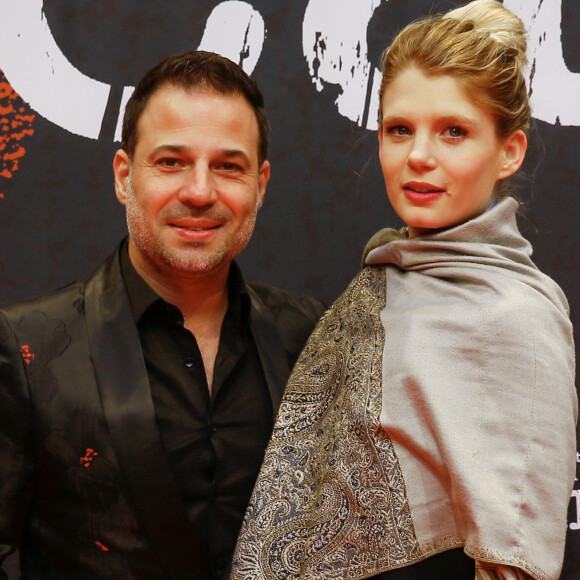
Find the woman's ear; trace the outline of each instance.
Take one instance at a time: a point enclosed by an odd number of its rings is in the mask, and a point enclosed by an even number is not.
[[[514,134],[507,138],[503,145],[503,161],[501,164],[498,179],[501,180],[511,176],[520,168],[524,160],[527,149],[527,138],[525,134],[522,130],[518,130]]]

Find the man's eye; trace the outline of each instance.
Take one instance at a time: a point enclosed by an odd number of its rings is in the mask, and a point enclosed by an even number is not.
[[[222,163],[218,166],[220,170],[231,172],[237,171],[241,171],[241,167],[238,165],[234,163],[229,162],[225,162],[223,163]]]
[[[158,161],[159,165],[170,168],[174,168],[178,166],[179,165],[179,161],[177,159],[173,158],[163,158]]]

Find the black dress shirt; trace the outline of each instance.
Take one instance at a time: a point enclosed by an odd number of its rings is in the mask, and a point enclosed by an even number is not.
[[[201,354],[194,335],[184,327],[183,317],[179,309],[161,299],[137,273],[131,264],[126,245],[121,256],[121,266],[138,329],[155,409],[156,419],[175,479],[182,496],[189,519],[208,557],[213,579],[222,579],[228,571],[240,526],[260,467],[273,424],[273,408],[257,350],[251,335],[249,323],[250,299],[238,267],[232,263],[228,280],[228,308],[223,322],[215,365],[211,397]]]

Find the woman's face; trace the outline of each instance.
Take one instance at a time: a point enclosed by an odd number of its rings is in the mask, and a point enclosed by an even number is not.
[[[382,97],[383,120],[379,132],[379,154],[389,199],[398,216],[409,226],[409,236],[415,236],[462,223],[484,212],[493,200],[496,183],[517,171],[522,163],[526,148],[526,136],[520,131],[503,141],[497,137],[495,122],[489,113],[475,104],[463,86],[452,75],[428,76],[416,69],[410,68],[401,72],[385,90]]]

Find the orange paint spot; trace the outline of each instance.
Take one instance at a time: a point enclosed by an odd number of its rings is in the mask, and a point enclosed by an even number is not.
[[[29,107],[14,90],[8,82],[0,69],[0,127],[2,148],[0,146],[0,179],[11,179],[19,169],[18,160],[26,155],[26,149],[18,143],[26,137],[34,135],[33,123],[36,117]],[[0,199],[4,199],[4,195],[0,193]]]
[[[16,150],[10,153],[6,153],[4,156],[5,159],[12,160],[18,159],[24,156],[25,154],[25,149],[22,147],[18,147]]]
[[[102,550],[108,552],[109,550],[109,548],[104,545],[100,542],[99,541],[95,541],[95,544]]]
[[[35,354],[30,352],[30,348],[29,345],[22,345],[20,348],[21,354],[26,364],[30,364],[35,358]]]
[[[14,133],[11,137],[18,141],[19,141],[26,136],[30,136],[34,134],[34,131],[27,129],[22,130],[22,131]]]
[[[0,81],[0,98],[2,98],[8,95],[9,95],[12,90],[12,88],[10,84],[5,80],[4,81]]]
[[[82,465],[86,468],[88,468],[91,464],[94,458],[94,457],[98,456],[98,454],[95,450],[91,448],[87,448],[84,456],[80,458],[80,461]]]
[[[11,153],[6,153],[4,156],[5,159],[12,160],[18,159],[24,156],[25,154],[25,149],[22,147],[18,147],[16,150]]]

